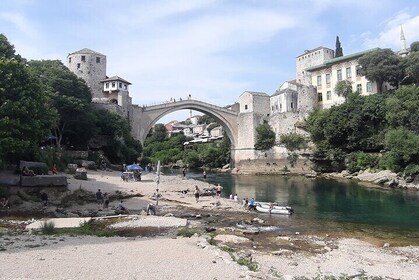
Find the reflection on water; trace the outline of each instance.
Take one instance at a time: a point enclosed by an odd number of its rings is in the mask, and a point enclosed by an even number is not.
[[[330,179],[318,178],[309,178],[298,176],[238,176],[227,174],[209,173],[206,180],[212,184],[220,183],[223,187],[223,195],[227,197],[231,194],[238,194],[239,198],[254,198],[259,201],[274,201],[284,205],[292,206],[295,210],[295,214],[290,219],[283,217],[276,217],[285,223],[297,227],[310,228],[310,230],[332,227],[338,230],[356,229],[373,231],[391,231],[404,232],[408,235],[412,234],[418,239],[419,221],[419,192],[396,190],[388,190],[364,187],[355,182],[348,181],[344,182]],[[203,180],[202,173],[188,171],[187,177]],[[174,174],[178,171],[168,171]]]

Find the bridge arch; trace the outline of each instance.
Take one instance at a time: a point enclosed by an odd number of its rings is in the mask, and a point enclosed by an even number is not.
[[[140,141],[143,144],[149,132],[159,119],[160,119],[166,115],[180,110],[189,109],[201,112],[214,118],[224,129],[231,142],[231,150],[233,151],[237,144],[238,127],[237,120],[238,112],[233,110],[214,105],[201,101],[190,99],[187,100],[179,101],[144,107],[136,106],[133,110],[131,120],[132,130],[134,137]]]

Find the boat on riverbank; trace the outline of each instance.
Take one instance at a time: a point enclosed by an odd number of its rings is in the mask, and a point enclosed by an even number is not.
[[[294,209],[292,207],[288,206],[281,206],[274,204],[270,207],[269,203],[258,202],[254,205],[256,205],[256,209],[258,212],[274,214],[291,215],[294,213]]]

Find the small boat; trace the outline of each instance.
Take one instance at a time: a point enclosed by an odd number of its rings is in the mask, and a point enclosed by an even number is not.
[[[270,208],[269,203],[263,203],[260,202],[256,203],[256,210],[263,213],[280,214],[286,215],[290,215],[294,213],[294,211],[292,207],[286,206],[273,205],[272,208]]]

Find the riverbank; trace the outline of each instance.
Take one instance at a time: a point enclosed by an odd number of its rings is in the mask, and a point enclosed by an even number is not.
[[[2,247],[2,273],[0,279],[13,279],[17,278],[34,279],[92,278],[99,279],[127,279],[131,278],[170,279],[290,279],[294,276],[304,276],[312,278],[318,275],[359,275],[398,279],[416,279],[419,272],[419,246],[393,247],[393,242],[373,242],[345,237],[335,236],[333,228],[325,229],[321,235],[282,231],[269,231],[274,227],[280,227],[283,221],[268,216],[246,211],[238,203],[226,198],[217,199],[211,196],[201,196],[199,202],[194,201],[193,190],[197,185],[202,192],[215,186],[207,183],[177,176],[166,176],[162,175],[158,187],[161,195],[154,227],[159,228],[159,216],[173,216],[187,219],[190,228],[200,229],[202,233],[191,238],[180,237],[175,234],[162,231],[147,236],[102,238],[98,237],[69,237],[34,235],[15,233],[2,235],[0,244],[10,244]],[[125,205],[131,212],[141,214],[149,202],[155,203],[153,196],[157,190],[156,175],[151,173],[143,174],[141,182],[125,182],[120,179],[118,172],[97,171],[88,171],[88,181],[83,181],[68,177],[70,191],[92,193],[100,189],[113,195],[120,194],[132,195],[123,200]],[[83,204],[72,205],[64,209],[66,213],[96,212],[97,215],[105,215],[107,211],[100,211],[94,202],[89,201]],[[237,263],[240,258],[257,267],[256,271],[250,271],[247,266],[241,266]],[[52,199],[48,211],[55,211],[58,200]],[[120,200],[112,200],[109,211],[118,204]]]

